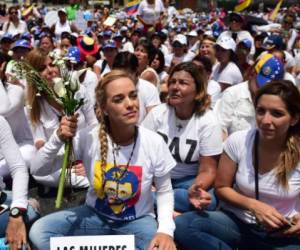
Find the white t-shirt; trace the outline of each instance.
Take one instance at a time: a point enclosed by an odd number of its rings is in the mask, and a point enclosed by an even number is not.
[[[94,65],[95,66],[96,66],[102,70],[101,76],[101,77],[105,75],[105,74],[110,72],[111,70],[108,64],[109,63],[104,63],[104,60],[102,59],[99,60],[98,59]],[[104,64],[106,66],[104,67],[106,68],[102,69]]]
[[[243,81],[243,77],[240,71],[240,70],[235,63],[231,62],[229,62],[225,68],[220,72],[220,63],[213,67],[213,71],[211,77],[214,80],[220,83],[224,83],[230,85],[234,85],[242,82]]]
[[[160,100],[158,91],[156,87],[151,83],[150,82],[143,79],[139,79],[137,85],[138,94],[139,102],[139,123],[141,123],[144,119],[147,114],[147,112],[146,108],[153,106],[159,105],[161,103]]]
[[[251,94],[248,86],[248,82],[243,82],[241,83],[226,89],[223,93],[219,104],[217,105],[218,107],[215,111],[217,115],[219,121],[223,130],[230,134],[237,131],[242,130],[248,129],[252,128],[256,126],[255,115],[255,111],[251,96]]]
[[[133,147],[133,143],[127,146],[120,146],[115,153],[115,159],[118,166],[129,166],[123,175],[119,172],[120,168],[114,166],[114,160],[111,140],[108,136],[108,144],[107,163],[103,172],[101,168],[100,159],[99,125],[92,129],[88,128],[80,131],[78,135],[74,140],[74,154],[83,161],[90,184],[86,199],[86,204],[102,215],[113,220],[128,221],[147,215],[154,216],[154,205],[151,189],[154,177],[165,177],[176,164],[166,145],[161,137],[155,133],[139,126],[135,149],[132,154],[132,158],[128,165],[128,160],[131,154]],[[58,150],[64,143],[58,139],[56,131],[47,143],[38,153],[32,164],[33,173],[46,174],[50,170],[43,167],[46,164],[56,155]],[[174,224],[172,220],[164,220],[166,225],[161,225],[159,221],[159,225],[158,232],[163,227],[165,232],[171,235],[174,228]],[[113,198],[109,199],[109,195],[114,195],[118,191],[119,200],[114,200]],[[103,181],[103,173],[105,176],[105,181]],[[159,215],[157,220],[162,220]],[[119,184],[117,188],[117,181]]]
[[[13,36],[20,34],[20,35],[28,31],[26,22],[25,22],[20,19],[17,27],[12,23],[14,22],[5,22],[3,25],[2,31],[3,30],[6,34],[6,32],[11,34]]]
[[[69,22],[70,21],[67,21],[63,24],[58,20],[55,25],[55,35],[57,40],[60,40],[61,36],[62,33],[65,32],[72,33],[71,26]]]
[[[211,97],[211,106],[213,109],[216,103],[220,98],[222,93],[221,92],[221,88],[219,83],[213,80],[209,80],[208,83],[207,91],[208,93]]]
[[[92,106],[94,106],[96,102],[95,93],[95,88],[97,87],[98,83],[98,79],[96,73],[90,70],[87,70],[85,76],[84,80],[81,83],[85,88],[89,97],[90,97],[90,102]]]
[[[155,24],[160,17],[160,14],[164,12],[165,9],[161,0],[155,0],[155,2],[154,4],[150,4],[146,1],[148,0],[143,0],[139,5],[137,13],[137,15],[141,16],[146,23],[149,24]]]
[[[173,53],[171,54],[167,54],[169,55],[165,56],[165,65],[166,67],[170,67],[173,59],[175,59],[179,61],[180,63],[183,62],[188,62],[193,60],[196,55],[196,54],[192,52],[187,52],[189,53],[185,53],[183,56],[179,57],[176,57]]]
[[[229,157],[237,164],[237,171],[235,175],[235,183],[233,188],[239,193],[248,197],[255,198],[255,177],[252,155],[252,151],[256,130],[249,130],[239,131],[233,134],[225,141],[224,150]],[[300,212],[300,162],[288,178],[289,188],[287,191],[280,185],[279,186],[276,176],[276,168],[264,174],[259,174],[259,200],[272,206],[280,213],[284,216],[290,218]],[[222,206],[223,208],[232,212],[243,221],[247,223],[255,223],[255,216],[249,211],[240,209],[222,201]]]
[[[186,176],[196,176],[199,168],[199,158],[202,156],[211,156],[220,154],[222,151],[222,133],[218,122],[213,112],[209,109],[203,116],[196,116],[195,114],[188,120],[181,120],[176,117],[174,108],[166,104],[161,104],[151,110],[141,125],[156,132],[162,136],[168,145],[169,149],[177,163],[176,167],[171,171],[171,177],[175,179],[182,178]]]
[[[163,140],[160,136],[153,132],[143,128],[139,128],[137,140],[134,152],[127,171],[119,186],[119,191],[122,196],[123,200],[120,207],[116,207],[115,212],[108,202],[107,193],[110,189],[116,190],[116,183],[114,177],[118,168],[114,167],[114,163],[112,149],[112,142],[108,136],[108,153],[106,169],[106,184],[102,180],[102,172],[100,162],[100,147],[98,137],[99,128],[97,127],[91,131],[84,130],[79,136],[80,140],[79,150],[78,154],[85,164],[87,175],[91,185],[87,194],[86,203],[90,206],[96,209],[100,213],[115,220],[133,220],[147,214],[154,216],[152,195],[151,192],[151,187],[154,176],[160,177],[166,175],[176,164]],[[134,144],[126,146],[121,146],[119,151],[115,155],[117,165],[126,166]],[[107,191],[103,190],[105,184]]]

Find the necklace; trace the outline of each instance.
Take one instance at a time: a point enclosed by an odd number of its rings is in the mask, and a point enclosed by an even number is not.
[[[134,151],[136,146],[137,137],[138,133],[138,129],[139,128],[135,127],[134,137],[134,141],[133,145],[132,150],[129,157],[126,165],[125,168],[120,168],[120,172],[121,172],[116,181],[117,181],[117,184],[119,184],[119,180],[124,176],[127,171],[129,167],[130,162],[133,156]],[[116,144],[112,141],[113,153],[114,168],[115,167],[117,167],[116,158],[116,153],[118,157],[118,155],[121,148],[121,146]]]
[[[186,126],[190,119],[184,120],[180,120],[176,115],[175,113],[175,125],[177,129],[177,132],[179,132]]]

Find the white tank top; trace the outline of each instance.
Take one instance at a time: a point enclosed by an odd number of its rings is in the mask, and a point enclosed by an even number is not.
[[[66,21],[63,25],[59,22],[61,21],[57,21],[55,25],[55,33],[56,39],[60,40],[61,33],[63,32],[67,32],[71,33],[71,27],[69,23],[69,21]]]

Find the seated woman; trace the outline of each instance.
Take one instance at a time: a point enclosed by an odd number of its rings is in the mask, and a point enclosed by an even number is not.
[[[199,68],[191,62],[187,62],[176,65],[171,72],[168,82],[168,103],[157,106],[152,109],[143,121],[142,125],[160,134],[164,139],[168,145],[169,149],[178,165],[171,172],[172,183],[175,193],[175,210],[179,212],[185,212],[191,210],[191,203],[195,208],[202,209],[206,207],[213,210],[216,206],[216,201],[213,194],[212,186],[215,179],[218,159],[222,151],[222,136],[221,129],[214,114],[210,109],[210,97],[207,92],[207,78],[204,70]]]
[[[74,153],[80,156],[84,164],[90,184],[85,205],[48,215],[37,221],[30,230],[30,238],[37,249],[49,249],[49,239],[56,236],[125,234],[134,234],[136,249],[153,249],[157,247],[163,250],[176,249],[173,240],[174,223],[172,218],[173,204],[173,194],[169,172],[176,164],[162,138],[155,133],[144,128],[137,126],[139,105],[135,81],[126,72],[118,70],[113,70],[105,75],[96,89],[97,109],[97,114],[101,124],[94,128],[82,130],[76,138],[74,145]],[[58,130],[54,131],[50,139],[38,153],[32,163],[32,170],[34,174],[48,174],[49,170],[45,165],[51,162],[65,141],[75,136],[77,124],[77,117],[63,117]],[[153,202],[151,194],[151,187],[153,180],[157,187],[158,227],[154,215]]]
[[[10,125],[14,138],[18,145],[19,149],[27,167],[29,167],[31,159],[35,153],[35,148],[33,144],[33,139],[29,124],[24,111],[25,99],[25,95],[26,91],[20,81],[12,78],[8,80],[5,74],[4,74],[7,62],[7,57],[0,52],[0,98],[1,102],[0,107],[0,115],[4,117]],[[0,157],[0,175],[4,178],[10,177],[10,173],[8,164],[5,159]]]
[[[39,217],[39,213],[32,206],[28,205],[27,195],[28,191],[28,183],[29,179],[28,170],[19,150],[18,146],[15,141],[11,130],[8,123],[4,117],[0,116],[0,154],[7,163],[11,175],[13,180],[12,192],[6,191],[2,176],[0,174],[0,203],[1,207],[0,218],[0,238],[6,237],[6,239],[11,249],[21,249],[22,244],[29,246],[27,238],[25,222],[28,226]]]
[[[190,212],[178,217],[176,221],[176,239],[184,249],[194,249],[195,244],[203,247],[201,249],[279,249],[299,249],[300,241],[300,202],[299,198],[300,190],[300,96],[296,87],[290,81],[273,81],[259,89],[255,98],[257,128],[236,132],[229,136],[224,146],[224,151],[220,159],[215,186],[218,197],[222,200],[221,211],[197,213]]]
[[[43,93],[37,94],[38,90],[35,85],[34,83],[28,84],[28,96],[27,94],[29,109],[28,111],[30,119],[34,143],[37,150],[41,150],[46,142],[50,139],[52,134],[59,126],[59,121],[63,115],[63,111],[61,106],[53,100],[48,98],[47,94]],[[59,76],[59,71],[57,67],[52,64],[52,59],[49,57],[47,52],[41,49],[33,49],[28,55],[26,59],[31,66],[40,72],[41,76],[47,80],[49,87],[53,88],[53,79]],[[84,98],[85,102],[83,106],[77,111],[78,115],[78,130],[82,129],[88,126],[96,125],[98,122],[95,115],[93,106],[91,104],[85,88],[81,85],[79,91],[75,94],[79,98]],[[60,176],[60,172],[58,168],[62,163],[64,153],[64,149],[63,146],[56,157],[52,158],[46,167],[50,169],[49,176],[43,176],[35,175],[34,177],[36,181],[46,186],[52,187],[56,187]],[[76,166],[71,175],[71,183],[73,187],[87,187],[89,184],[84,172],[82,164]]]
[[[140,40],[140,41],[135,49],[135,54],[138,59],[139,68],[138,69],[138,73],[140,78],[146,80],[150,82],[156,86],[159,87],[160,80],[159,76],[155,70],[155,69],[150,66],[150,63],[153,61],[156,48],[150,43],[145,40]]]

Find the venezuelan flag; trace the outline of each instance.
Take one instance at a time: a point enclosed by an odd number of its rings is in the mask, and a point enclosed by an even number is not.
[[[281,6],[283,2],[283,0],[279,0],[276,5],[276,6],[272,12],[271,13],[269,19],[273,21],[275,20]]]
[[[132,15],[137,12],[140,2],[140,0],[134,0],[129,2],[128,2],[127,6],[126,11],[128,15]]]
[[[240,12],[247,8],[248,7],[249,7],[252,2],[252,0],[239,0],[238,4],[236,5],[234,11],[236,12]]]

